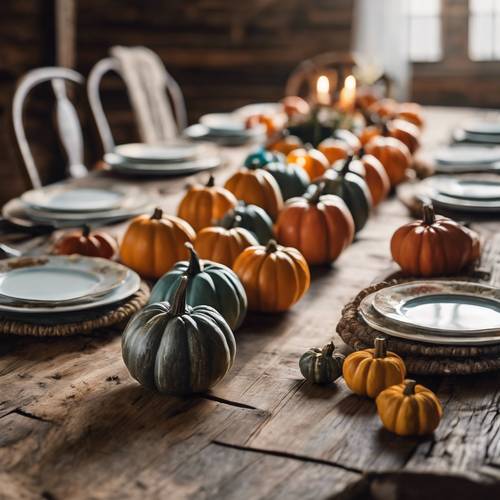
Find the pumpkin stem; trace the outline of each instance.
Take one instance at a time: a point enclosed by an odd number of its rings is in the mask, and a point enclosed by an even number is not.
[[[423,223],[427,225],[431,225],[435,223],[435,214],[432,202],[425,202],[422,207],[423,217]]]
[[[323,346],[322,351],[323,356],[327,357],[331,357],[335,349],[335,346],[333,342],[330,342]]]
[[[313,205],[318,203],[323,189],[324,189],[325,184],[326,183],[322,182],[321,183],[313,185],[309,189],[304,196],[308,203]]]
[[[185,242],[185,246],[188,250],[190,252],[190,256],[189,265],[185,273],[185,275],[189,276],[193,276],[203,271],[203,265],[200,260],[198,255],[194,249],[193,245],[189,242]]]
[[[353,155],[352,153],[348,155],[339,173],[342,175],[344,175],[348,173],[350,165],[353,159]]]
[[[151,220],[159,220],[161,219],[163,215],[163,211],[161,208],[157,207],[154,210],[154,212],[151,217]]]
[[[417,382],[416,381],[411,379],[404,380],[404,384],[403,395],[408,396],[414,395],[415,393],[415,387]]]
[[[186,297],[188,281],[188,276],[181,276],[180,282],[176,291],[175,292],[171,305],[170,314],[173,316],[180,316],[184,314],[186,310]]]
[[[278,245],[275,239],[270,239],[267,244],[265,249],[266,253],[273,253],[277,251],[278,249]]]
[[[210,175],[206,184],[206,187],[214,187],[215,185],[215,179],[213,175]]]
[[[365,154],[365,150],[363,146],[358,150],[357,155],[357,157],[361,159]]]
[[[382,135],[386,137],[390,135],[387,120],[383,120],[381,123],[381,131]]]
[[[88,238],[91,230],[89,225],[88,224],[84,224],[82,227],[82,237],[84,238]]]
[[[374,343],[374,358],[385,358],[387,352],[386,339],[380,336],[375,338]]]

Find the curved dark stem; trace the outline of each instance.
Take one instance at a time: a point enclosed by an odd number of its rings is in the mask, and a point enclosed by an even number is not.
[[[432,202],[428,202],[424,203],[422,207],[423,215],[423,223],[427,225],[431,225],[434,224],[435,220],[435,214]]]
[[[273,253],[277,251],[278,249],[278,245],[275,239],[270,239],[267,244],[265,249],[266,253]]]
[[[185,247],[190,251],[190,256],[189,265],[185,273],[185,275],[189,276],[193,276],[203,271],[203,265],[200,260],[198,255],[194,249],[193,245],[189,242],[185,242]]]
[[[358,150],[357,156],[361,159],[365,154],[365,150],[363,146]]]
[[[404,381],[404,385],[403,394],[406,396],[410,396],[415,394],[415,391],[416,381],[411,379],[408,379]]]
[[[349,170],[350,165],[354,157],[352,153],[346,158],[346,159],[340,171],[340,174],[343,175],[347,174]]]
[[[322,354],[326,357],[331,357],[335,349],[335,346],[333,342],[329,342],[329,343],[322,347]]]
[[[206,187],[214,187],[215,185],[215,179],[213,175],[210,175],[206,184]]]
[[[383,120],[380,125],[382,135],[386,137],[390,135],[390,130],[389,132],[388,124],[387,120]]]
[[[157,207],[154,210],[154,212],[151,217],[151,220],[159,220],[161,219],[163,215],[163,211],[161,208]]]
[[[82,237],[87,238],[89,237],[91,230],[89,225],[85,224],[82,227]]]
[[[319,201],[322,191],[324,188],[325,184],[324,182],[320,182],[320,183],[312,186],[310,190],[304,195],[304,197],[308,202],[310,204],[317,204]]]
[[[184,314],[186,310],[186,296],[187,290],[188,280],[187,276],[182,276],[178,287],[174,295],[171,306],[170,314],[173,316],[180,316]]]

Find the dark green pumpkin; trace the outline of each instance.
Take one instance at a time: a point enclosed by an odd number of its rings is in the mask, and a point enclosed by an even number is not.
[[[343,199],[350,211],[354,220],[356,232],[360,231],[365,225],[370,215],[372,204],[370,192],[366,182],[360,176],[349,170],[352,157],[341,161],[339,166],[330,169],[320,178],[314,182],[321,186],[321,194],[331,194],[339,196]]]
[[[188,277],[187,304],[194,306],[204,305],[213,307],[222,315],[234,332],[240,326],[246,314],[247,308],[247,299],[245,291],[237,275],[225,265],[206,260],[201,261],[190,243],[185,243],[191,254],[190,261],[181,261],[176,263],[173,268],[160,278],[152,290],[149,302],[151,304],[164,301],[171,301],[175,292],[184,275]]]
[[[270,162],[263,168],[271,174],[279,185],[283,198],[285,201],[291,198],[303,195],[307,188],[310,182],[309,176],[304,170],[304,169],[294,164],[287,164],[283,162]]]
[[[270,151],[269,151],[262,147],[260,147],[249,154],[246,158],[244,162],[244,166],[248,168],[260,168],[265,166],[269,163],[280,161],[282,160],[282,154]]]
[[[221,315],[212,307],[204,305],[193,307],[185,305],[188,277],[183,277],[171,304],[167,302],[154,303],[149,305],[132,317],[122,336],[122,353],[123,359],[130,373],[139,383],[158,392],[174,395],[186,395],[206,391],[222,379],[233,364],[236,348],[234,336],[229,326]]]
[[[312,348],[302,355],[299,362],[299,367],[301,372],[305,379],[312,383],[319,384],[329,384],[336,380],[342,373],[342,369],[345,356],[340,353],[335,351],[335,347],[332,341],[321,348]]]
[[[223,227],[234,227],[235,224],[240,227],[247,229],[255,235],[259,243],[265,245],[269,240],[273,238],[273,224],[271,219],[267,213],[260,207],[252,204],[246,204],[240,200],[235,208],[227,212],[220,222]],[[240,217],[237,224],[234,220]]]

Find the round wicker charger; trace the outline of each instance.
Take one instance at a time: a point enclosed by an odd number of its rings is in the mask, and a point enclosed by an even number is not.
[[[86,334],[98,329],[124,323],[135,313],[145,306],[149,298],[150,292],[147,284],[142,282],[140,288],[134,295],[119,303],[88,311],[71,313],[39,318],[34,317],[24,322],[4,316],[0,316],[0,334],[5,334],[25,336],[67,336],[79,334]],[[95,316],[89,319],[90,312]]]
[[[368,295],[382,288],[411,280],[407,279],[395,279],[390,281],[385,281],[364,289],[351,301],[344,307],[341,318],[336,329],[338,333],[345,342],[356,350],[372,347],[376,336],[384,335],[387,339],[389,349],[399,354],[404,360],[409,372],[422,375],[447,374],[469,374],[493,371],[500,369],[500,345],[470,346],[458,346],[429,344],[397,338],[378,332],[365,323],[358,313],[358,307],[362,299]]]

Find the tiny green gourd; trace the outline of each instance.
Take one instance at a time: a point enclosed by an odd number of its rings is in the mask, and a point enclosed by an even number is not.
[[[312,383],[319,384],[328,384],[334,382],[342,373],[342,369],[345,356],[339,352],[336,352],[332,341],[321,348],[312,348],[305,352],[301,357],[299,363],[300,370],[305,379]]]
[[[200,260],[191,243],[185,243],[190,253],[190,260],[177,262],[172,269],[162,276],[154,286],[149,300],[150,304],[165,301],[171,301],[184,276],[188,278],[187,296],[186,300],[188,305],[193,306],[206,305],[214,308],[223,316],[233,331],[240,326],[247,312],[247,298],[244,288],[236,274],[228,266],[207,260]]]
[[[273,238],[273,224],[271,218],[261,207],[251,204],[246,204],[241,200],[236,207],[225,214],[220,223],[224,227],[233,227],[237,218],[240,217],[238,221],[237,226],[244,228],[253,233],[261,245],[265,245],[269,240]]]
[[[212,307],[203,305],[192,307],[186,305],[187,277],[183,275],[171,303],[161,302],[148,305],[130,319],[122,337],[122,354],[124,362],[130,373],[140,384],[162,393],[179,396],[204,392],[220,381],[232,366],[236,350],[235,339],[229,326],[221,315]]]

